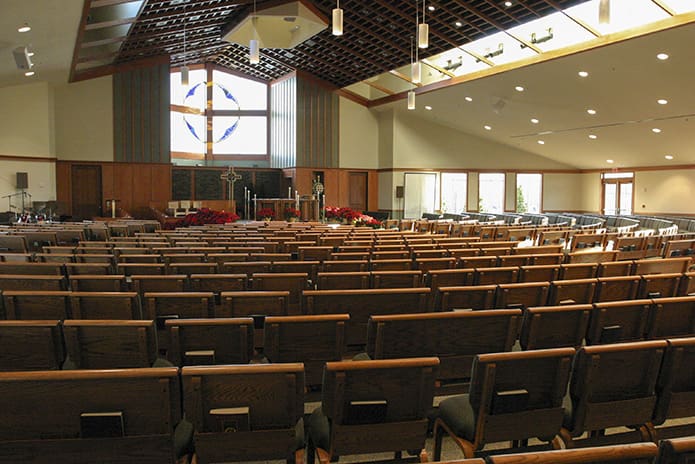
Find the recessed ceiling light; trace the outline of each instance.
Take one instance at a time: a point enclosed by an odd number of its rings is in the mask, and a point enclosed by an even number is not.
[[[425,108],[426,110],[430,111],[432,110],[432,106],[426,105]]]
[[[539,120],[535,118],[532,118],[530,121],[532,122],[530,123],[537,124],[539,123]]]
[[[17,29],[18,32],[23,33],[31,31],[31,27],[26,23],[25,23]]]
[[[492,130],[492,127],[488,125],[486,125],[485,124],[484,129],[489,131]]]
[[[607,159],[606,162],[609,164],[613,164],[614,162],[615,161],[611,159]]]
[[[661,105],[665,105],[668,104],[668,100],[664,99],[661,99],[657,100],[657,103]]]
[[[665,53],[660,53],[656,55],[658,59],[663,61],[668,59],[669,57],[669,55]]]
[[[593,140],[597,139],[597,135],[593,134],[590,134],[588,137]]]
[[[545,143],[545,141],[543,140],[538,140],[537,143],[541,145],[544,145]]]
[[[523,92],[525,90],[524,87],[520,86],[516,86],[515,89],[515,90],[519,92]]]
[[[595,115],[597,113],[596,110],[592,109],[587,109],[587,113],[591,115]]]
[[[668,160],[673,160],[674,158],[674,156],[670,155],[665,155],[664,158]]]
[[[23,74],[27,77],[30,77],[35,75],[35,72],[31,70],[29,71],[27,71]]]
[[[578,74],[581,77],[588,77],[589,73],[585,71],[579,71]]]
[[[473,100],[473,98],[469,96],[466,96],[464,99],[468,102],[472,102]]]
[[[457,21],[454,23],[456,27],[460,27],[459,28],[463,26],[463,23],[461,21]]]
[[[435,7],[433,5],[429,5],[428,8],[429,11],[435,11]]]
[[[513,6],[513,1],[509,0],[503,2],[503,5],[508,8],[512,6]]]
[[[652,132],[657,133],[657,134],[662,132],[663,131],[659,128],[654,128],[653,127]]]

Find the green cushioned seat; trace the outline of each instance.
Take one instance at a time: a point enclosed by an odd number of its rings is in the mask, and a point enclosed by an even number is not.
[[[179,458],[187,454],[191,454],[194,452],[193,445],[193,424],[184,419],[176,425],[174,432],[174,448],[175,456]]]
[[[455,435],[470,441],[474,441],[475,427],[476,424],[474,412],[469,400],[469,395],[460,395],[443,400],[439,406],[439,418],[446,423],[449,428],[453,431]]]
[[[308,419],[308,435],[315,448],[329,449],[330,445],[330,422],[323,412],[321,406],[312,412]]]

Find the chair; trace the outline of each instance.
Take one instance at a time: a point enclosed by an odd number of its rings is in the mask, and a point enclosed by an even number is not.
[[[165,264],[159,263],[118,263],[116,266],[116,274],[123,274],[127,276],[136,275],[162,275],[166,274],[166,269]]]
[[[215,319],[169,319],[164,322],[168,333],[169,343],[167,354],[167,359],[175,365],[181,367],[188,365],[217,364],[248,364],[253,357],[254,345],[254,333],[253,318],[219,318]]]
[[[142,312],[139,295],[135,292],[73,292],[70,294],[71,314],[71,319],[111,319],[115,320],[142,319]]]
[[[660,441],[659,446],[659,452],[658,457],[655,462],[658,464],[692,464],[695,460],[695,437],[684,437],[682,438],[674,438]]]
[[[507,283],[513,283],[518,281],[518,277],[519,267],[490,267],[488,268],[476,268],[473,279],[473,284],[476,285],[502,284]]]
[[[473,309],[478,310],[494,308],[494,299],[497,285],[472,285],[474,286],[440,287],[438,290],[438,295],[434,298],[440,302],[441,308],[436,308],[444,311],[448,311],[458,309]]]
[[[596,277],[598,267],[598,263],[575,263],[573,264],[560,264],[560,272],[558,280],[563,280],[586,279]]]
[[[150,464],[173,463],[175,458],[174,427],[181,419],[178,369],[172,367],[143,369],[47,371],[16,373],[0,372],[0,396],[3,400],[3,419],[0,423],[0,462],[8,463],[15,462],[45,464],[68,461],[72,464],[93,464],[99,462],[117,464],[133,463]],[[27,411],[41,411],[38,415]]]
[[[519,340],[522,349],[529,350],[568,347],[577,348],[581,346],[587,331],[592,305],[565,305],[561,306],[529,307],[525,312],[523,322],[520,333]]]
[[[596,303],[591,312],[590,322],[586,337],[586,345],[592,345],[639,341],[645,339],[651,313],[652,301],[647,299],[637,300]]]
[[[693,372],[693,366],[695,366],[695,338],[668,339],[668,347],[665,353],[660,375],[657,384],[657,390],[658,398],[654,413],[652,435],[654,439],[672,438],[689,435],[695,435],[695,425],[692,421],[668,425],[664,424],[667,420],[687,418],[695,416],[695,376]]]
[[[215,317],[226,317],[273,316],[286,316],[288,311],[289,291],[243,291],[241,292],[225,292],[221,293],[221,306],[214,309]]]
[[[231,262],[224,262],[219,268],[219,272],[225,274],[246,274],[250,279],[253,273],[270,273],[272,264],[270,261],[253,261],[245,262],[233,261]]]
[[[7,274],[5,275],[0,275],[0,291],[24,290],[49,291],[60,291],[66,289],[66,284],[64,276],[52,275],[23,275]]]
[[[441,287],[447,287],[473,285],[473,278],[475,270],[472,267],[467,269],[451,269],[433,270],[425,274],[425,279],[432,290],[435,291]]]
[[[633,262],[629,260],[627,261],[623,261],[603,262],[598,264],[597,277],[603,277],[626,276],[632,274]]]
[[[407,270],[411,270],[413,261],[410,259],[387,259],[383,260],[374,260],[370,261],[370,269],[373,271],[386,271]]]
[[[682,277],[682,273],[663,273],[661,274],[642,275],[637,297],[640,298],[657,298],[674,297],[678,295]]]
[[[653,259],[635,260],[634,263],[633,274],[640,275],[670,273],[682,273],[686,272],[692,260],[690,257],[685,257],[681,258],[671,258]]]
[[[35,321],[13,320],[11,321],[0,321],[0,344],[4,347],[0,351],[0,371],[59,370],[65,358],[60,322],[56,320]]]
[[[64,267],[65,263],[46,263],[24,262],[0,262],[0,275],[7,274],[32,275],[57,275],[62,276],[64,273]]]
[[[307,457],[308,463],[314,463],[316,453],[322,464],[338,460],[341,455],[361,454],[383,452],[394,452],[399,459],[403,450],[417,450],[420,456],[420,462],[427,462],[427,455],[424,449],[427,432],[427,413],[432,404],[436,372],[439,362],[437,358],[413,358],[407,359],[337,362],[328,362],[325,368],[321,407],[315,410],[308,420],[308,435]]]
[[[414,270],[410,271],[371,271],[371,288],[406,288],[423,287],[423,272],[420,270]]]
[[[653,308],[647,328],[647,338],[654,339],[677,337],[688,337],[695,336],[695,296],[688,297],[666,298],[652,299]]]
[[[416,269],[420,270],[421,272],[426,273],[432,270],[451,269],[456,268],[456,258],[452,257],[446,257],[442,258],[430,258],[418,259],[414,261],[414,265]]]
[[[63,323],[63,331],[68,359],[62,369],[111,369],[152,367],[157,359],[157,340],[153,321],[99,320],[70,320]]]
[[[113,274],[113,268],[111,263],[91,263],[78,262],[74,263],[66,263],[64,264],[67,276],[76,275],[106,275]]]
[[[550,286],[550,282],[531,282],[527,283],[506,283],[498,285],[495,298],[495,308],[521,308],[523,309],[534,306],[543,306],[546,304],[548,291]]]
[[[370,272],[319,272],[316,279],[317,289],[322,290],[362,289],[366,289],[370,287]]]
[[[302,464],[304,446],[302,416],[304,408],[304,374],[302,364],[288,364],[268,364],[183,367],[181,371],[183,390],[183,404],[187,419],[192,422],[195,430],[193,438],[198,464],[222,462],[245,462],[272,459],[283,459]]]
[[[125,275],[73,275],[69,277],[69,284],[72,291],[81,292],[118,292],[125,291],[127,286]]]
[[[330,315],[272,317],[265,318],[264,331],[263,353],[271,363],[283,363],[300,362],[304,364],[305,370],[305,382],[307,387],[321,386],[324,366],[326,362],[342,360],[345,352],[345,335],[346,325],[350,318],[348,314],[332,314]]]
[[[585,304],[592,303],[594,298],[595,290],[597,279],[577,279],[573,280],[560,280],[551,282],[548,299],[548,305],[554,306],[562,304]]]
[[[594,302],[600,302],[630,300],[637,298],[637,294],[640,286],[641,280],[640,276],[615,276],[613,277],[601,277],[597,278]]]
[[[288,310],[290,314],[301,314],[301,308],[302,291],[308,288],[308,274],[304,273],[254,273],[252,276],[252,289],[258,291],[289,291],[288,306]]]
[[[567,448],[622,443],[627,441],[652,441],[646,425],[651,421],[657,399],[656,384],[661,364],[667,345],[667,341],[644,341],[638,342],[583,347],[578,351],[574,364],[566,405],[567,409],[560,435]],[[626,432],[606,433],[608,427],[630,426],[635,428]],[[579,438],[586,432],[590,432],[586,438]]]
[[[242,291],[247,289],[248,278],[246,274],[190,274],[190,282],[191,290],[198,292],[213,292],[215,295],[215,304],[221,304],[220,295],[222,292],[235,291]]]
[[[178,319],[193,318],[204,318],[213,317],[213,312],[212,308],[214,300],[214,295],[210,292],[170,292],[166,293],[154,292],[144,294],[144,302],[146,318],[162,320],[170,318]],[[163,322],[159,326],[163,328]]]
[[[364,256],[364,254],[358,253],[356,259],[344,260],[336,260],[336,259],[325,261],[321,264],[321,268],[322,272],[364,272],[369,270],[369,261],[358,259]]]
[[[44,320],[51,319],[63,320],[69,318],[69,297],[72,292],[66,291],[4,291],[2,294],[5,312],[5,317],[10,320]]]
[[[526,464],[530,463],[539,464],[607,464],[611,463],[618,464],[652,464],[659,449],[655,443],[635,443],[631,444],[575,449],[555,450],[503,455],[491,455],[488,459],[488,464]]]
[[[439,384],[437,390],[438,394],[461,393],[467,386],[474,357],[479,354],[486,353],[511,351],[515,341],[522,314],[518,308],[509,310],[465,311],[386,315],[373,315],[368,322],[367,354],[373,359],[386,359],[437,356],[440,360],[438,378]]]
[[[530,266],[521,266],[519,269],[519,282],[535,282],[539,281],[541,282],[546,281],[548,282],[558,280],[559,272],[559,265],[534,265]]]
[[[555,437],[560,432],[563,414],[562,399],[565,393],[575,349],[571,348],[554,349],[477,355],[472,367],[470,393],[445,399],[439,405],[439,416],[434,423],[435,461],[440,458],[444,433],[451,436],[466,458],[470,458],[487,443],[503,441],[523,441],[535,437],[545,441],[552,441],[556,449],[559,444]]]
[[[194,262],[178,262],[168,264],[167,266],[169,273],[174,274],[190,275],[193,274],[213,274],[217,272],[218,267],[216,263]]]

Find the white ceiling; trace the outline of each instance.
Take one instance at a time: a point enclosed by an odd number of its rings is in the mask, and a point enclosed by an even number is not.
[[[695,93],[693,87],[695,23],[631,40],[418,95],[417,108],[412,114],[461,131],[525,150],[581,169],[695,164]],[[2,0],[0,26],[0,87],[38,81],[66,83],[84,0]],[[36,76],[28,79],[15,65],[11,50],[29,44],[36,53],[34,57]],[[379,106],[377,110],[394,107],[399,111],[407,111],[405,100]],[[16,30],[24,21],[32,25],[32,31],[22,34]],[[655,55],[661,52],[669,53],[670,59],[661,62]],[[580,78],[576,73],[581,70],[589,72],[589,78]],[[598,110],[594,117],[585,113],[588,107]],[[668,99],[669,105],[657,105],[658,98]],[[522,85],[526,91],[517,93],[514,87]],[[671,162],[663,158],[667,153],[675,157]],[[540,124],[531,124],[530,118],[539,118]],[[663,130],[658,134],[651,132],[654,127]],[[464,100],[465,95],[474,98],[470,103]],[[589,133],[598,136],[595,140],[588,139]],[[431,111],[424,110],[425,105],[433,106]],[[615,160],[614,164],[606,164],[607,159]],[[489,131],[484,129],[485,124],[493,128]]]

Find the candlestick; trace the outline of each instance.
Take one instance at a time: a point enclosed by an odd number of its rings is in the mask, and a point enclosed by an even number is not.
[[[291,190],[291,186],[289,187],[288,188],[288,198],[291,198],[292,197],[291,192],[292,188]]]
[[[115,200],[111,200],[111,208],[112,218],[116,218],[116,207]]]

